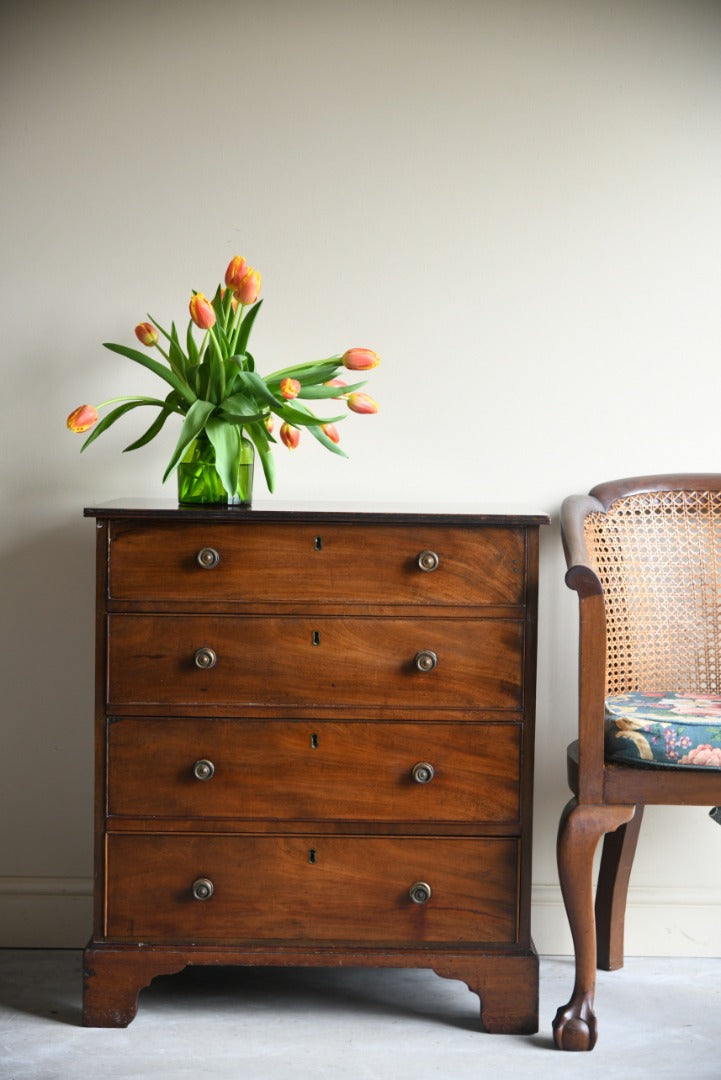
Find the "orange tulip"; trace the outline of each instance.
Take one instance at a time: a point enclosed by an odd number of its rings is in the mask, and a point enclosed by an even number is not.
[[[369,349],[361,348],[353,348],[346,351],[343,355],[342,362],[345,367],[350,370],[369,370],[378,366],[380,362],[380,358],[377,353]]]
[[[235,287],[235,295],[238,301],[243,305],[255,304],[261,289],[261,276],[259,272],[249,267],[247,271]]]
[[[274,421],[272,414],[269,414],[264,421],[265,426],[269,434],[272,434],[275,426]]]
[[[139,341],[146,346],[151,347],[157,344],[158,340],[158,333],[155,327],[150,322],[142,322],[135,327],[135,334]]]
[[[362,392],[354,392],[349,395],[347,400],[349,409],[355,413],[364,414],[372,414],[378,412],[378,404],[368,395]]]
[[[325,435],[334,443],[338,444],[340,440],[340,436],[336,425],[332,423],[321,424],[321,428]]]
[[[67,426],[70,431],[77,433],[83,433],[91,428],[97,423],[99,416],[97,409],[91,405],[85,404],[73,410],[67,419]]]
[[[301,388],[301,384],[298,380],[288,377],[280,381],[280,393],[285,400],[291,400],[295,398],[299,395]]]
[[[298,447],[300,436],[300,430],[285,422],[281,425],[280,432],[280,436],[281,440],[287,448],[292,450]]]
[[[208,330],[215,324],[216,320],[215,312],[211,304],[203,293],[198,292],[192,296],[189,305],[189,309],[192,320],[201,330]]]
[[[237,289],[249,268],[245,259],[236,255],[231,260],[227,268],[225,276],[225,284],[232,289]]]

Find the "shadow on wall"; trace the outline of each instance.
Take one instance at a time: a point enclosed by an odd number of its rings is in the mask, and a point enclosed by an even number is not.
[[[75,520],[46,529],[40,520],[15,531],[23,540],[7,548],[0,557],[3,628],[2,664],[4,761],[16,763],[16,767],[4,769],[1,818],[15,854],[10,872],[16,876],[90,873],[93,772],[94,566],[94,530],[91,523],[83,521],[80,507]],[[47,522],[58,509],[48,501]],[[42,500],[26,503],[44,513]]]

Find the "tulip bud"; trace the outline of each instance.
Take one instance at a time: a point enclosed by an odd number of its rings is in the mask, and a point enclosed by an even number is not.
[[[269,434],[272,434],[275,426],[274,419],[272,414],[268,414],[265,418],[264,423],[267,430]]]
[[[249,267],[247,271],[235,287],[235,296],[242,305],[255,304],[261,289],[261,276],[259,272]]]
[[[212,305],[204,294],[199,292],[192,295],[189,305],[189,309],[192,320],[201,330],[208,330],[216,323],[216,316]]]
[[[364,414],[378,413],[378,404],[368,394],[361,392],[354,392],[349,395],[347,401],[349,409],[355,413]]]
[[[146,346],[151,347],[157,344],[158,340],[158,333],[155,327],[150,322],[142,322],[135,327],[135,332],[136,336],[141,343]]]
[[[97,409],[91,405],[85,404],[73,410],[67,419],[67,426],[70,431],[77,433],[82,433],[90,429],[97,423],[99,416]]]
[[[342,362],[345,367],[350,370],[369,370],[378,366],[380,362],[380,358],[377,353],[369,349],[361,348],[353,348],[346,351],[343,355]]]
[[[300,430],[285,422],[281,425],[280,432],[280,436],[281,440],[287,448],[292,450],[298,447],[300,436]]]
[[[300,394],[301,384],[298,380],[288,377],[280,381],[280,393],[285,400],[291,400],[295,398]]]
[[[335,424],[331,423],[321,424],[321,428],[324,434],[334,443],[338,444],[340,440],[340,436]]]
[[[225,276],[225,284],[232,289],[238,288],[242,280],[249,268],[245,259],[236,255],[231,260],[227,268]]]

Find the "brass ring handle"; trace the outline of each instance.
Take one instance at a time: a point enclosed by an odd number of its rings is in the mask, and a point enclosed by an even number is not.
[[[208,670],[214,668],[217,663],[217,655],[213,649],[208,647],[198,648],[194,655],[194,662],[197,667],[202,670]]]
[[[211,569],[217,566],[220,561],[220,555],[218,551],[211,547],[204,547],[197,553],[197,561],[201,568],[207,569]]]
[[[417,558],[417,564],[420,570],[426,572],[431,572],[437,569],[440,561],[437,553],[428,549],[420,552]]]
[[[434,777],[435,773],[433,765],[427,762],[418,762],[413,767],[411,773],[413,780],[419,784],[427,784],[431,782]]]
[[[211,898],[214,892],[214,886],[211,880],[207,878],[200,878],[193,882],[192,889],[192,894],[195,900],[205,901]]]
[[[409,890],[409,896],[412,901],[417,904],[424,904],[430,899],[432,890],[429,884],[421,881],[413,884]]]
[[[432,671],[436,667],[438,660],[437,654],[431,650],[422,650],[416,653],[414,660],[414,664],[418,671],[425,673]]]
[[[209,759],[201,759],[196,761],[192,771],[195,778],[200,781],[207,781],[211,779],[215,772],[215,766]]]

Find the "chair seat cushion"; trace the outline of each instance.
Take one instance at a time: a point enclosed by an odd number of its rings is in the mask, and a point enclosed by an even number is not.
[[[607,698],[605,705],[605,757],[611,761],[661,767],[721,769],[721,695],[638,691]]]

